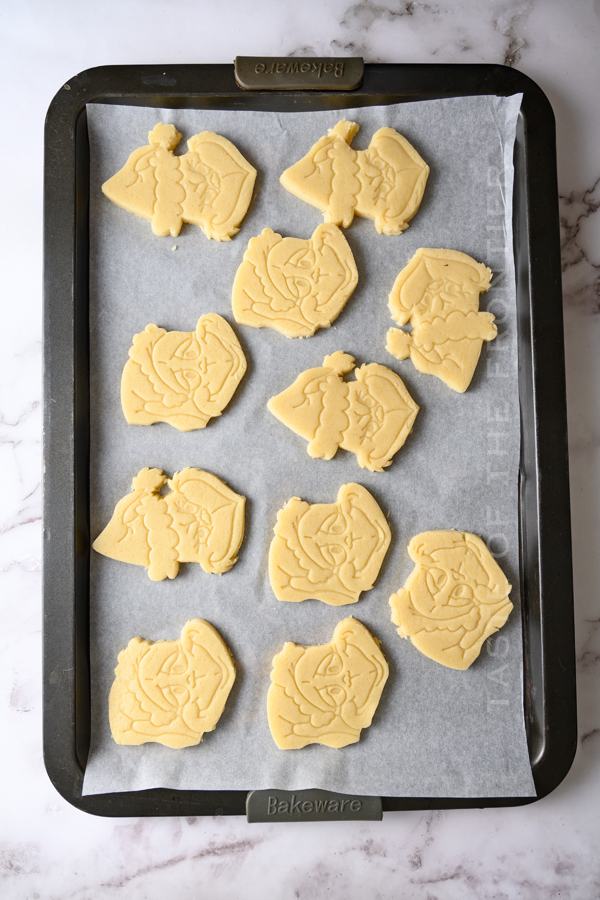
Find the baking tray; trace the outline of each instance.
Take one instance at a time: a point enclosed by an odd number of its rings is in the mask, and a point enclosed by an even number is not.
[[[485,94],[524,94],[514,149],[514,247],[516,272],[521,420],[520,517],[525,720],[530,758],[538,799],[552,791],[568,773],[577,745],[570,511],[559,229],[554,117],[548,100],[533,80],[507,67],[491,65],[412,65],[366,64],[362,86],[353,91],[303,90],[246,91],[237,86],[232,65],[125,66],[95,68],[82,73],[61,88],[48,109],[45,134],[44,245],[44,753],[47,772],[60,794],[78,808],[97,815],[117,816],[245,814],[246,791],[182,791],[162,789],[82,796],[83,777],[90,741],[89,614],[89,454],[90,432],[88,289],[89,243],[89,149],[85,104],[95,102],[155,107],[284,111],[323,110]],[[383,810],[511,806],[533,802],[533,797],[436,798],[383,797]]]

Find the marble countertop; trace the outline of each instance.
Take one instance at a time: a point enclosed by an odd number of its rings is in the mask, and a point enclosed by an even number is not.
[[[514,0],[415,2],[395,0],[305,0],[302,4],[273,0],[251,5],[235,0],[216,6],[206,0],[107,1],[93,6],[65,0],[29,2],[5,5],[0,22],[4,92],[2,158],[3,352],[0,356],[0,457],[6,479],[0,511],[0,592],[3,609],[0,667],[0,727],[5,737],[1,747],[0,894],[7,898],[158,898],[171,889],[181,898],[314,898],[405,897],[417,900],[487,898],[590,898],[600,896],[600,864],[598,860],[600,780],[600,609],[598,604],[600,488],[600,184],[600,0]],[[226,62],[241,55],[362,55],[367,62],[498,63],[513,66],[533,78],[546,93],[556,113],[562,246],[577,640],[579,745],[574,765],[563,783],[547,798],[522,808],[388,813],[381,823],[248,825],[243,818],[102,819],[75,810],[56,793],[43,768],[41,744],[41,269],[43,118],[53,95],[73,74],[96,65],[173,62]]]

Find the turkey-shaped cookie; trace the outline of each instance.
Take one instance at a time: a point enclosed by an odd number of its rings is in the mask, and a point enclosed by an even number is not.
[[[135,335],[122,376],[121,397],[123,412],[128,423],[142,425],[165,422],[182,431],[189,431],[204,428],[212,417],[220,416],[230,400],[246,370],[246,360],[236,335],[225,319],[215,313],[200,316],[195,332],[168,331],[153,324],[148,325],[144,332]]]
[[[270,327],[289,337],[304,337],[312,335],[319,328],[327,327],[337,318],[357,284],[358,273],[350,247],[339,228],[331,224],[318,226],[309,240],[291,237],[284,238],[267,228],[257,237],[251,239],[235,278],[232,297],[234,318],[239,323],[259,328]]]
[[[388,665],[377,641],[360,621],[350,617],[338,623],[330,643],[313,646],[304,646],[286,641],[282,650],[274,657],[267,703],[269,726],[275,742],[280,749],[300,749],[314,742],[338,749],[360,740],[361,730],[370,726],[389,673]]]
[[[282,173],[280,180],[282,185],[293,194],[324,212],[324,222],[349,227],[355,215],[372,219],[378,232],[388,235],[397,235],[404,231],[420,206],[430,168],[406,139],[392,128],[383,127],[374,134],[368,148],[363,151],[355,151],[349,145],[361,126],[352,122],[341,120],[311,147],[307,155]]]
[[[156,742],[175,749],[197,745],[206,733],[214,729],[222,713],[236,675],[235,666],[229,650],[215,628],[201,618],[186,622],[179,640],[160,640],[153,643],[138,637],[131,640],[126,648],[119,653],[114,682],[109,695],[109,721],[114,740],[121,745],[138,745],[148,742]]]
[[[410,358],[420,372],[437,376],[455,391],[462,393],[468,388],[479,359],[483,341],[491,341],[497,336],[497,330],[492,313],[479,312],[479,294],[489,289],[492,274],[490,269],[466,254],[453,250],[420,248],[397,277],[389,297],[389,306],[393,317],[401,326],[410,322],[412,329],[410,333],[393,328],[388,331],[386,349],[398,359]]]
[[[268,409],[284,424],[297,434],[309,441],[307,451],[312,458],[332,459],[339,447],[355,454],[361,467],[373,471],[381,471],[390,464],[394,455],[404,443],[411,430],[419,408],[410,395],[401,379],[391,369],[375,363],[365,365],[355,370],[356,381],[344,382],[343,375],[354,369],[354,358],[340,351],[324,358],[323,366],[304,371],[289,388],[269,400]]]
[[[206,573],[221,574],[228,571],[235,564],[244,533],[245,498],[232,490],[214,474],[195,468],[186,468],[169,480],[160,469],[145,468],[133,479],[132,492],[118,502],[111,520],[92,545],[96,551],[109,558],[146,567],[151,580],[158,581],[177,576],[180,562],[197,562]],[[164,495],[158,493],[166,483],[172,491]]]
[[[269,575],[272,588],[278,600],[298,602],[308,599],[318,599],[330,605],[339,606],[357,602],[362,592],[372,588],[377,578],[391,539],[391,532],[384,514],[372,495],[362,485],[352,483],[341,486],[335,503],[310,504],[296,497],[292,498],[278,513],[269,555]]]
[[[402,589],[390,597],[393,623],[397,625],[400,636],[407,638],[426,656],[447,667],[460,670],[466,670],[478,656],[484,641],[504,625],[513,607],[509,599],[511,585],[481,538],[471,533],[452,530],[422,532],[411,540],[407,550],[416,566]]]
[[[251,200],[256,175],[256,171],[229,140],[212,132],[203,132],[190,138],[187,143],[189,152],[177,157],[174,152],[182,136],[173,125],[158,123],[148,136],[149,144],[139,148],[130,155],[124,167],[101,186],[103,193],[116,204],[124,209],[150,221],[155,235],[179,235],[183,222],[198,225],[207,237],[220,241],[229,241],[238,231]]]

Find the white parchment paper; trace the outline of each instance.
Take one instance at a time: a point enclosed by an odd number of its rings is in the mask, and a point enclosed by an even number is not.
[[[183,565],[176,580],[152,584],[144,569],[91,554],[91,608],[92,742],[84,780],[84,794],[158,787],[189,789],[323,788],[343,792],[395,796],[474,797],[535,795],[524,729],[522,694],[522,639],[518,560],[518,510],[519,422],[515,290],[512,248],[513,145],[521,97],[482,96],[311,113],[200,110],[162,110],[106,105],[88,105],[91,164],[90,338],[92,422],[91,539],[98,535],[142,466],[160,467],[170,475],[188,465],[208,469],[248,498],[245,538],[237,565],[223,577],[206,575],[198,565]],[[334,326],[304,340],[291,340],[271,330],[238,326],[231,315],[231,286],[249,239],[268,226],[285,236],[310,237],[322,214],[282,189],[278,176],[342,117],[361,124],[352,146],[364,150],[376,128],[390,125],[406,136],[432,168],[422,206],[403,236],[378,236],[371,220],[357,219],[345,233],[357,261],[360,283]],[[218,726],[199,746],[177,751],[155,744],[121,748],[110,737],[107,700],[118,653],[132,637],[177,639],[185,621],[202,616],[217,628],[236,657],[238,677]],[[387,600],[413,569],[405,547],[418,531],[447,528],[471,531],[485,538],[512,584],[513,611],[506,626],[484,646],[479,659],[466,673],[447,669],[428,659],[396,634]],[[239,234],[229,243],[208,242],[198,227],[185,225],[178,239],[154,237],[149,223],[115,206],[101,194],[101,184],[116,172],[159,120],[176,126],[186,139],[208,129],[228,137],[259,171],[253,199]],[[286,640],[309,645],[330,640],[336,623],[352,614],[380,638],[391,672],[372,726],[363,732],[359,743],[337,751],[316,744],[299,751],[281,751],[274,744],[267,724],[266,701],[272,659]],[[419,247],[457,248],[492,267],[494,284],[480,305],[498,315],[499,337],[484,349],[473,382],[465,395],[456,394],[435,377],[419,375],[409,360],[399,362],[385,352],[385,335],[392,322],[386,301],[396,276]],[[304,442],[268,413],[266,401],[337,349],[355,355],[357,363],[379,362],[399,373],[421,408],[412,434],[387,471],[373,474],[360,469],[354,456],[340,449],[332,461],[310,459]],[[376,585],[356,605],[334,608],[314,600],[297,604],[277,602],[268,582],[267,556],[277,512],[292,495],[313,502],[333,502],[341,485],[354,480],[369,488],[389,518],[393,540]],[[193,330],[200,314],[217,311],[235,327],[248,361],[248,371],[225,413],[202,431],[183,434],[166,424],[127,426],[120,407],[119,384],[133,336],[151,322],[168,329]]]

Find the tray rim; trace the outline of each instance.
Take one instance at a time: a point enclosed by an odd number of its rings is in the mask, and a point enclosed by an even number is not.
[[[233,65],[106,66],[85,70],[62,87],[49,106],[45,130],[44,195],[44,612],[43,634],[44,760],[49,777],[60,794],[74,806],[89,813],[108,816],[244,814],[247,791],[183,791],[160,789],[81,796],[86,735],[75,725],[85,709],[88,656],[85,595],[90,537],[75,508],[85,502],[87,470],[76,462],[90,437],[86,426],[87,378],[76,374],[87,369],[87,341],[80,339],[87,326],[87,313],[76,300],[87,291],[87,246],[79,240],[78,223],[87,219],[87,199],[77,191],[77,177],[86,171],[84,128],[86,103],[102,102],[171,107],[195,105],[194,100],[215,97],[229,108],[257,108],[267,103],[267,92],[247,92],[235,85]],[[355,91],[268,91],[269,103],[307,96],[337,110],[345,98],[349,105],[362,105],[356,100],[388,94],[396,102],[458,96],[523,93],[522,111],[527,191],[528,280],[536,478],[529,490],[538,515],[531,534],[522,534],[523,554],[532,543],[538,554],[531,590],[539,599],[540,650],[545,702],[541,750],[532,764],[538,797],[382,797],[384,810],[489,807],[523,805],[545,797],[565,778],[573,760],[577,743],[573,603],[561,274],[554,116],[547,97],[531,79],[509,67],[487,64],[389,64],[366,64],[363,84]],[[537,416],[539,409],[552,409],[552,416]],[[62,552],[65,545],[74,548],[66,561]]]

